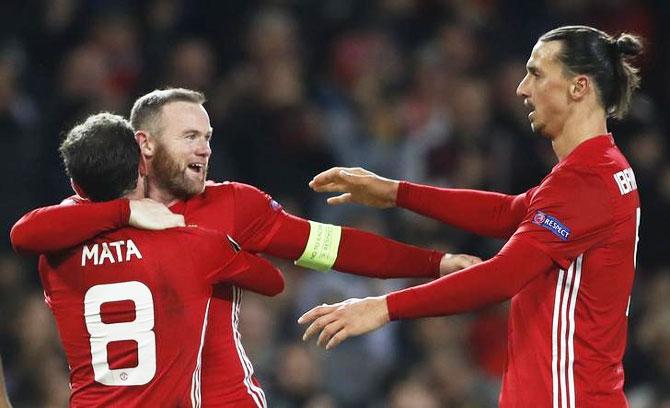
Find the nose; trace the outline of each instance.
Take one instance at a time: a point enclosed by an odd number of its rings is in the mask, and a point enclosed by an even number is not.
[[[196,150],[196,155],[203,157],[209,158],[211,156],[212,152],[209,140],[203,140],[197,145]]]
[[[516,90],[516,95],[522,97],[526,98],[530,96],[529,94],[527,85],[528,81],[528,75],[526,75],[521,81],[518,86]]]

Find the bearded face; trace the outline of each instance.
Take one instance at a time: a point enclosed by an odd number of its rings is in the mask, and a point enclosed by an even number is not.
[[[204,191],[208,167],[208,163],[203,163],[189,162],[175,154],[172,154],[163,143],[157,143],[154,158],[151,164],[153,171],[153,179],[159,188],[169,192],[175,197],[181,199],[187,199]]]
[[[153,153],[148,162],[149,166],[149,173],[152,185],[159,190],[161,195],[179,199],[186,199],[203,192],[207,175],[208,164],[211,153],[210,142],[212,131],[207,113],[202,105],[188,102],[173,102],[164,105],[157,133],[153,138]]]

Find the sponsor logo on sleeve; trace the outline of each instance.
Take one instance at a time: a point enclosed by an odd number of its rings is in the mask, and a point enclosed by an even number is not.
[[[532,223],[540,226],[548,230],[561,239],[561,240],[566,241],[569,239],[571,231],[562,223],[556,218],[540,211],[537,211],[533,218]]]

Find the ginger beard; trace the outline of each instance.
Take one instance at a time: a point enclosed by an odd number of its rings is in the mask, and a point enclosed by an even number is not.
[[[153,171],[153,179],[160,188],[169,192],[178,199],[187,199],[204,191],[208,165],[196,170],[192,169],[185,162],[181,162],[173,157],[165,146],[160,142],[156,144],[154,156],[151,162],[151,167]]]

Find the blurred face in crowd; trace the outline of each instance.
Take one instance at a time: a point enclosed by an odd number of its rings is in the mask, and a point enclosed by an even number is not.
[[[209,159],[211,155],[210,141],[212,133],[209,117],[203,106],[195,103],[178,101],[169,103],[163,106],[159,122],[156,126],[160,135],[155,138],[154,154],[149,164],[150,172],[158,187],[181,199],[189,198],[204,191]]]
[[[538,41],[534,47],[526,66],[527,73],[518,86],[516,93],[524,99],[524,105],[532,111],[528,116],[533,131],[551,139],[560,134],[569,112],[570,90],[571,81],[565,74],[563,65],[558,58],[562,45],[560,41]]]

